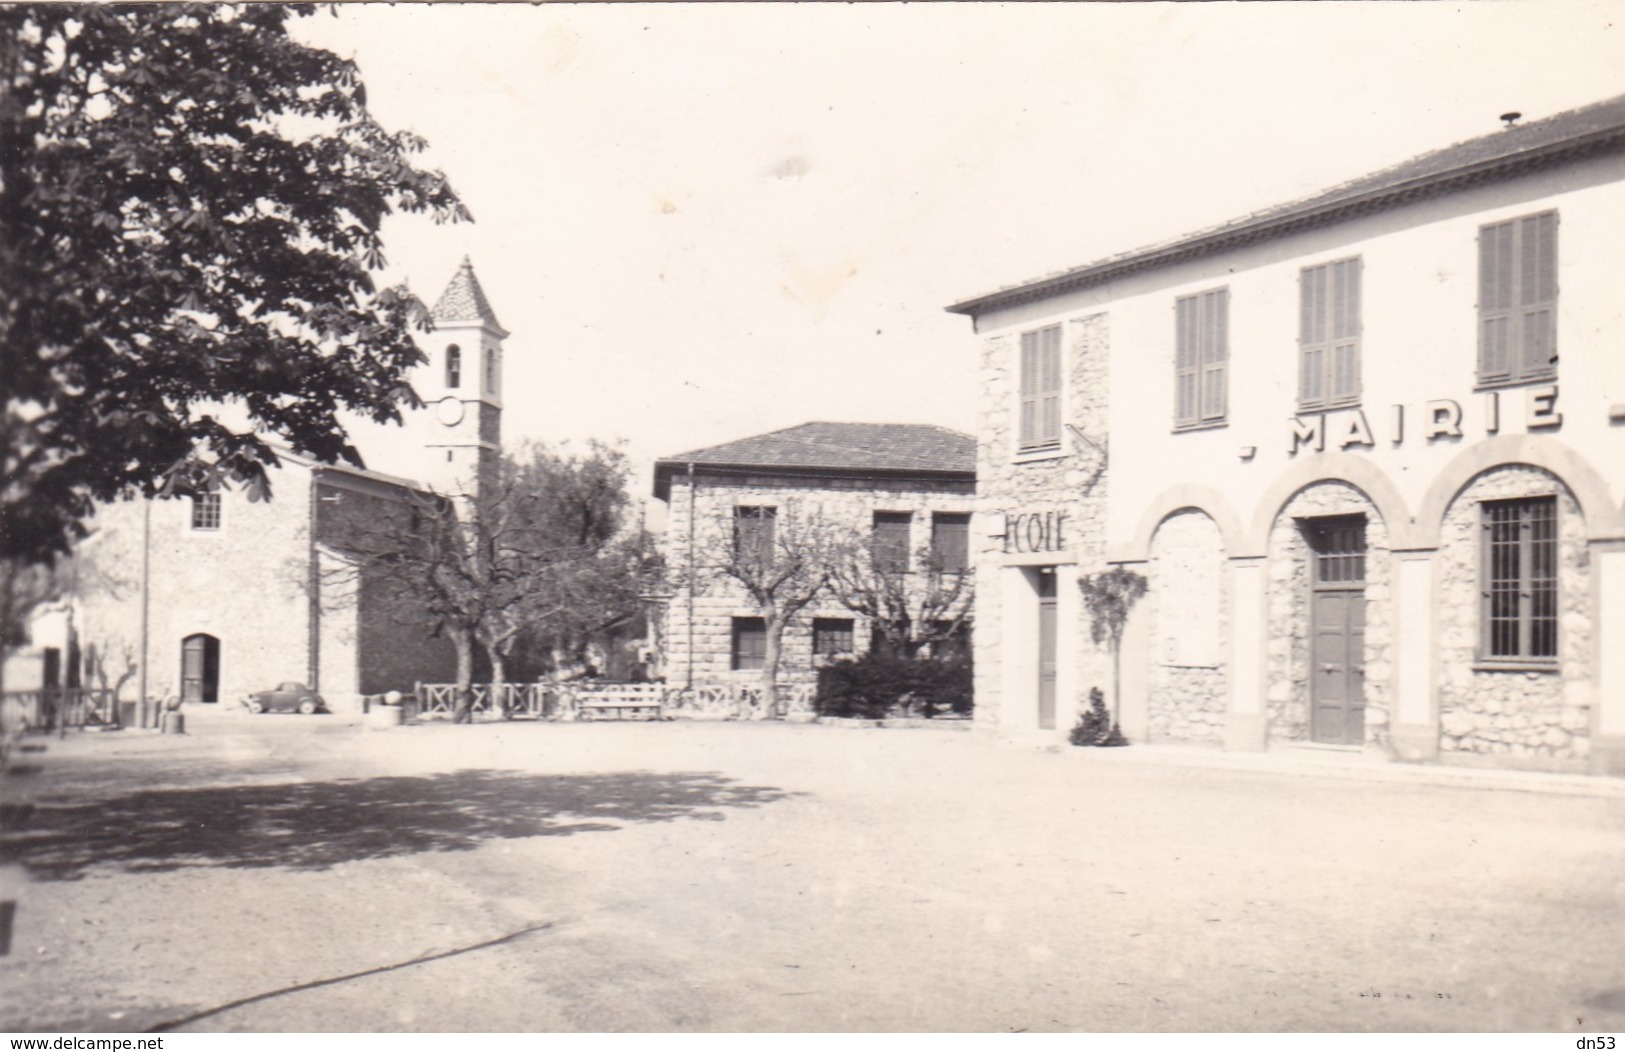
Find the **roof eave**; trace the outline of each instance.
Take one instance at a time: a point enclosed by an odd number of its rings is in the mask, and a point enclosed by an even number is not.
[[[655,461],[653,496],[663,501],[669,500],[670,484],[674,476],[687,473],[691,466],[696,475],[707,473],[728,476],[759,475],[776,475],[797,478],[862,478],[873,477],[896,478],[917,478],[930,481],[963,481],[975,483],[976,469],[926,468],[890,468],[822,467],[694,461],[675,459],[663,459]]]
[[[961,301],[945,308],[946,312],[975,317],[990,311],[1104,283],[1127,274],[1167,266],[1256,242],[1333,224],[1494,179],[1508,178],[1562,159],[1604,152],[1625,145],[1625,127],[1613,127],[1508,155],[1421,176],[1344,198],[1308,203],[1304,207],[1185,238],[1174,243]]]

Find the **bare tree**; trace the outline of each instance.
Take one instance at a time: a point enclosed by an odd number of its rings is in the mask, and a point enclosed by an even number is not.
[[[825,518],[820,508],[791,503],[780,506],[737,508],[731,536],[721,538],[697,554],[693,579],[685,583],[696,592],[704,592],[714,580],[729,579],[740,585],[764,623],[765,634],[761,681],[764,702],[758,715],[764,717],[776,711],[778,678],[784,631],[799,613],[826,591],[837,564],[849,556],[851,534]]]
[[[870,620],[875,629],[897,655],[911,659],[959,638],[972,617],[974,590],[973,576],[968,569],[946,569],[941,554],[928,544],[922,546],[908,559],[898,559],[874,549],[873,542],[866,543],[854,533],[838,546],[829,581],[829,591],[846,608]]]

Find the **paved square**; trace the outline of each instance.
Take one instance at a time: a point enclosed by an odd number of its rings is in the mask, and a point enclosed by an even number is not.
[[[1047,752],[989,745],[966,733],[738,724],[427,726],[376,732],[311,717],[219,720],[188,739],[91,736],[56,744],[3,779],[8,798],[35,798],[33,819],[5,836],[8,890],[20,903],[12,955],[0,959],[0,1029],[136,1029],[182,1021],[186,1030],[790,1031],[1197,1030],[1617,1030],[1625,1027],[1625,800],[1132,762],[1102,751]]]

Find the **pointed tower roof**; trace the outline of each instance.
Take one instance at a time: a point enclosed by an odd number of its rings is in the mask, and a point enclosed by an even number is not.
[[[501,326],[474,273],[471,260],[465,255],[457,271],[433,308],[432,315],[436,322],[467,321],[480,321],[500,330]]]

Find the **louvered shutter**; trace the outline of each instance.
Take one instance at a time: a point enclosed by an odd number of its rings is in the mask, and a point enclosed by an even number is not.
[[[1176,299],[1176,374],[1175,378],[1176,426],[1188,426],[1196,424],[1200,421],[1197,396],[1199,360],[1198,341],[1198,297],[1190,296]]]
[[[1227,408],[1226,376],[1228,355],[1227,337],[1228,323],[1228,289],[1220,289],[1203,294],[1201,306],[1201,418],[1204,423],[1224,420]]]
[[[1479,382],[1489,382],[1509,378],[1512,366],[1510,355],[1512,338],[1513,223],[1481,227],[1479,247],[1479,333]]]
[[[872,531],[872,563],[874,571],[884,573],[907,573],[909,564],[911,513],[876,512],[873,516]]]
[[[1334,405],[1358,403],[1360,395],[1360,293],[1361,261],[1353,259],[1332,264],[1332,293],[1331,372],[1328,403]]]
[[[1299,395],[1300,408],[1322,408],[1326,400],[1327,300],[1328,267],[1304,268],[1300,277],[1300,372]]]
[[[1020,352],[1020,380],[1019,447],[1029,448],[1037,444],[1039,366],[1039,332],[1022,333]]]
[[[1041,432],[1036,436],[1038,444],[1047,446],[1059,444],[1061,423],[1061,380],[1060,327],[1056,326],[1041,331]]]
[[[1549,374],[1555,360],[1556,239],[1556,214],[1548,213],[1520,220],[1519,273],[1519,308],[1521,327],[1520,378],[1534,378]]]

